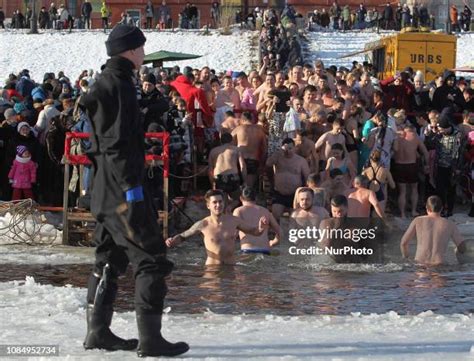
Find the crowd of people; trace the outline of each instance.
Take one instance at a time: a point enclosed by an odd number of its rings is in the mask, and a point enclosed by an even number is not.
[[[260,69],[247,74],[243,72],[217,73],[206,67],[202,69],[185,68],[181,73],[176,66],[171,72],[161,69],[151,72],[145,68],[140,73],[137,93],[144,117],[144,129],[166,130],[177,136],[172,141],[173,156],[180,157],[173,164],[175,172],[181,174],[187,170],[177,168],[191,162],[191,149],[196,146],[200,163],[209,157],[210,181],[233,193],[243,184],[255,186],[265,168],[273,168],[274,214],[277,220],[286,208],[292,208],[294,192],[310,178],[312,186],[325,188],[327,195],[319,205],[325,208],[332,197],[349,189],[357,175],[366,177],[383,210],[390,194],[386,187],[396,188],[397,199],[390,212],[401,216],[416,215],[420,210],[418,193],[425,199],[428,195],[437,194],[442,198],[446,216],[452,215],[456,194],[456,187],[462,175],[470,175],[468,144],[473,141],[474,89],[465,79],[457,80],[454,73],[447,71],[426,85],[421,73],[409,69],[390,78],[377,82],[370,64],[354,64],[352,69],[329,67],[318,61],[314,64],[291,66],[288,71],[274,71],[264,62]],[[16,74],[10,74],[2,91],[2,125],[1,129],[2,159],[2,199],[10,200],[17,181],[7,173],[15,162],[30,158],[36,163],[38,176],[21,173],[21,177],[29,177],[35,198],[45,203],[60,204],[60,199],[51,199],[62,190],[61,164],[65,131],[87,128],[87,116],[77,105],[77,100],[94,81],[96,74],[86,70],[74,82],[61,72],[57,74],[47,73],[39,84],[30,78],[28,70]],[[151,152],[161,152],[159,144],[150,139],[149,146]],[[230,156],[224,160],[219,157],[228,151]]]
[[[389,1],[383,8],[367,8],[364,4],[360,4],[357,9],[353,9],[348,5],[341,6],[335,1],[332,6],[328,8],[322,8],[314,10],[313,14],[309,14],[309,21],[308,26],[310,30],[328,29],[329,28],[336,30],[364,29],[374,27],[387,30],[400,30],[407,27],[427,27],[432,29],[436,29],[435,19],[434,15],[429,13],[428,9],[425,3],[415,4],[411,7],[406,4],[399,3],[395,8]],[[467,3],[460,12],[454,4],[450,6],[449,19],[452,31],[470,31],[472,11]]]

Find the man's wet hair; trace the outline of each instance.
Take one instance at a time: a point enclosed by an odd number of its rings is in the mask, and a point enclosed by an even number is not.
[[[317,92],[317,88],[315,86],[311,85],[307,85],[303,90],[303,94],[305,94],[307,92]]]
[[[243,111],[241,115],[241,118],[243,118],[249,121],[252,121],[253,117],[252,118],[252,113],[251,113],[248,111]]]
[[[233,111],[229,110],[225,112],[225,116],[228,117],[235,117],[235,113]]]
[[[343,195],[335,195],[335,196],[331,198],[331,206],[336,207],[348,207],[348,202],[347,198]]]
[[[440,197],[435,195],[429,197],[426,202],[426,207],[430,212],[439,213],[442,211],[443,207],[443,203]]]
[[[362,186],[367,187],[368,182],[368,178],[366,176],[362,175],[358,175],[354,178],[354,182],[357,182],[361,184]]]
[[[335,179],[338,176],[343,175],[343,173],[339,168],[335,168],[331,170],[330,170],[329,174],[331,179]]]
[[[312,198],[314,198],[314,191],[309,187],[302,187],[298,189],[297,194],[298,196],[301,193],[310,193]]]
[[[320,175],[317,173],[312,173],[308,175],[307,179],[307,183],[311,183],[318,184],[320,183],[321,179]]]
[[[256,198],[257,194],[254,188],[249,186],[243,186],[241,190],[241,196],[242,200],[246,201],[250,201],[252,202],[256,201]]]
[[[227,144],[232,142],[233,138],[231,134],[226,132],[227,133],[223,133],[220,138],[221,140],[221,144]]]
[[[287,145],[285,144],[290,144],[295,145],[295,143],[293,139],[291,138],[285,138],[282,142],[282,146]]]
[[[208,203],[211,197],[216,196],[221,196],[224,201],[225,201],[225,195],[223,191],[219,189],[215,189],[215,190],[212,189],[207,191],[204,197],[206,201],[206,203]]]

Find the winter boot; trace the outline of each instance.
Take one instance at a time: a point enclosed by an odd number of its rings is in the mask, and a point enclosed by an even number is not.
[[[110,306],[103,306],[95,308],[94,305],[88,305],[87,310],[87,333],[86,338],[83,344],[85,349],[104,349],[109,351],[124,350],[133,350],[137,348],[138,343],[138,339],[131,339],[129,340],[123,339],[113,334],[110,328],[113,312],[113,308]]]
[[[164,339],[161,334],[162,315],[160,314],[144,312],[141,310],[137,310],[136,315],[140,341],[137,352],[139,357],[145,357],[150,356],[154,357],[161,356],[176,356],[184,353],[189,350],[189,345],[183,342],[171,343]]]

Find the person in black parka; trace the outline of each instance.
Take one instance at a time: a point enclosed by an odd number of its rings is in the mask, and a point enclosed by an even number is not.
[[[124,273],[129,262],[133,265],[135,284],[135,306],[139,336],[138,355],[142,357],[149,356],[175,356],[185,352],[190,348],[185,342],[171,344],[161,336],[161,323],[163,304],[167,289],[164,278],[171,273],[173,265],[166,257],[166,247],[157,219],[157,214],[148,191],[144,186],[145,168],[145,153],[144,132],[141,120],[135,85],[134,70],[139,68],[143,63],[145,37],[137,27],[119,24],[111,32],[106,43],[107,53],[110,57],[102,73],[88,93],[81,97],[80,104],[87,112],[92,124],[91,147],[86,153],[92,162],[93,176],[91,191],[91,211],[97,222],[95,232],[96,260],[93,272],[89,279],[87,300],[88,304],[87,313],[88,329],[84,347],[88,349],[131,350],[137,348],[137,340],[124,340],[114,335],[110,329],[114,301],[117,293],[117,277]]]

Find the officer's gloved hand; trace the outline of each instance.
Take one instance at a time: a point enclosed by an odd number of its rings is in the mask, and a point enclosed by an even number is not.
[[[125,196],[126,194],[126,201],[129,203],[140,202],[144,200],[143,186],[137,186],[126,191]]]

